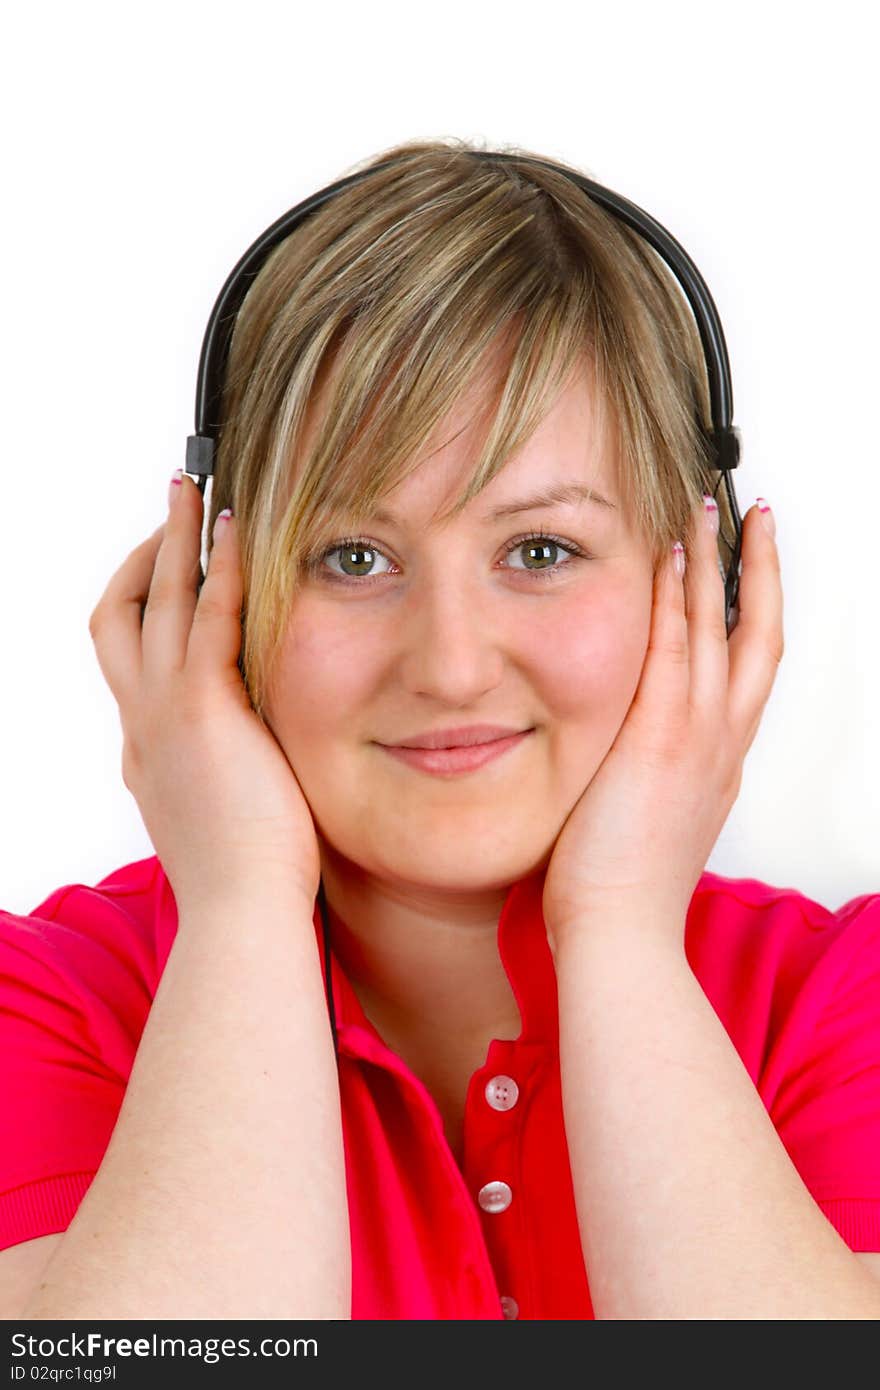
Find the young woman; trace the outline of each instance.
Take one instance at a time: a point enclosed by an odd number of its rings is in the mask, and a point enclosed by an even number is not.
[[[113,575],[89,623],[102,671],[120,707],[125,778],[157,852],[92,886],[66,885],[27,916],[1,915],[5,1080],[0,1259],[7,1316],[42,1318],[873,1318],[880,1308],[880,893],[863,894],[833,912],[793,890],[704,871],[732,804],[783,652],[783,603],[772,513],[761,500],[744,514],[739,622],[727,638],[722,577],[728,504],[705,457],[697,418],[709,419],[704,364],[697,332],[675,280],[645,243],[558,174],[471,158],[465,143],[417,142],[381,154],[385,167],[336,196],[271,253],[243,302],[232,339],[209,524],[214,539],[204,585],[198,588],[203,499],[189,476],[174,477],[168,517]]]

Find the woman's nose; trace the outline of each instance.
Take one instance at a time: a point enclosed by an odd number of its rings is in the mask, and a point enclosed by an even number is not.
[[[400,635],[403,675],[406,686],[412,693],[428,695],[451,705],[468,704],[496,686],[501,680],[504,663],[503,649],[489,603],[482,601],[475,589],[443,580],[415,596],[402,624]]]

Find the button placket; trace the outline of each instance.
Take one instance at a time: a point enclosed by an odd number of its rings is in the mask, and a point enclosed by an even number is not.
[[[511,1111],[518,1103],[521,1094],[519,1084],[507,1071],[498,1071],[490,1076],[483,1086],[483,1097],[488,1107],[497,1112]],[[512,1186],[500,1179],[495,1179],[484,1184],[478,1191],[477,1201],[481,1209],[489,1215],[499,1214],[510,1207],[513,1197]],[[499,1294],[502,1315],[507,1320],[514,1320],[520,1316],[519,1304],[512,1294]],[[506,1243],[505,1239],[495,1255],[501,1255],[501,1264],[508,1266],[511,1252],[501,1254]],[[512,1137],[513,1131],[508,1129],[509,1124],[517,1127],[513,1117],[504,1124],[504,1131]],[[497,1054],[494,1058],[489,1056],[488,1067],[494,1060],[496,1067],[503,1057]],[[490,1248],[495,1247],[496,1242],[487,1232]],[[495,1130],[492,1121],[488,1121],[490,1131]],[[507,1278],[512,1272],[507,1268]],[[496,1227],[500,1238],[501,1229]],[[497,1272],[502,1272],[499,1264]],[[512,1228],[507,1236],[512,1235]],[[511,1054],[510,1061],[515,1060]]]
[[[515,1080],[506,1074],[501,1073],[494,1076],[484,1086],[484,1095],[488,1104],[497,1111],[507,1111],[516,1104],[519,1096],[519,1088]],[[478,1192],[478,1202],[481,1208],[490,1213],[497,1213],[507,1209],[512,1201],[512,1191],[509,1185],[501,1180],[494,1180],[484,1185]]]

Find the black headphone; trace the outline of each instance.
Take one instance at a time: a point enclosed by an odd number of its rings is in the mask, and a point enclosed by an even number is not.
[[[723,535],[732,556],[725,579],[725,621],[729,636],[737,622],[741,551],[742,523],[731,476],[741,457],[741,435],[732,423],[733,401],[727,348],[716,306],[700,273],[683,248],[662,225],[632,202],[578,173],[548,161],[503,152],[467,151],[472,158],[536,165],[566,176],[595,202],[639,234],[657,251],[674,273],[688,299],[697,324],[707,367],[712,423],[708,431],[698,419],[699,430],[707,444],[712,467],[720,473],[712,495],[724,481],[735,531],[733,540]],[[187,437],[185,471],[194,476],[202,495],[214,468],[215,444],[222,425],[221,413],[222,393],[232,332],[238,310],[269,253],[321,205],[343,189],[397,162],[390,159],[332,183],[290,209],[259,236],[234,266],[216,300],[205,333],[199,362],[195,411],[195,433]],[[332,1034],[338,1062],[337,1030],[331,983],[329,936],[323,880],[319,881],[318,896],[324,931],[324,962]]]

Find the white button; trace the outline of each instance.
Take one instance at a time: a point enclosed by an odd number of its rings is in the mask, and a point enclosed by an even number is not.
[[[493,1181],[483,1186],[480,1190],[478,1196],[478,1202],[483,1210],[494,1213],[505,1210],[510,1204],[512,1200],[512,1190],[504,1181]]]
[[[501,1296],[500,1301],[504,1318],[512,1320],[517,1318],[519,1313],[519,1308],[517,1302],[512,1296]]]
[[[486,1084],[485,1091],[486,1100],[491,1107],[499,1111],[505,1111],[511,1109],[517,1102],[519,1094],[517,1082],[507,1075],[497,1075]]]

